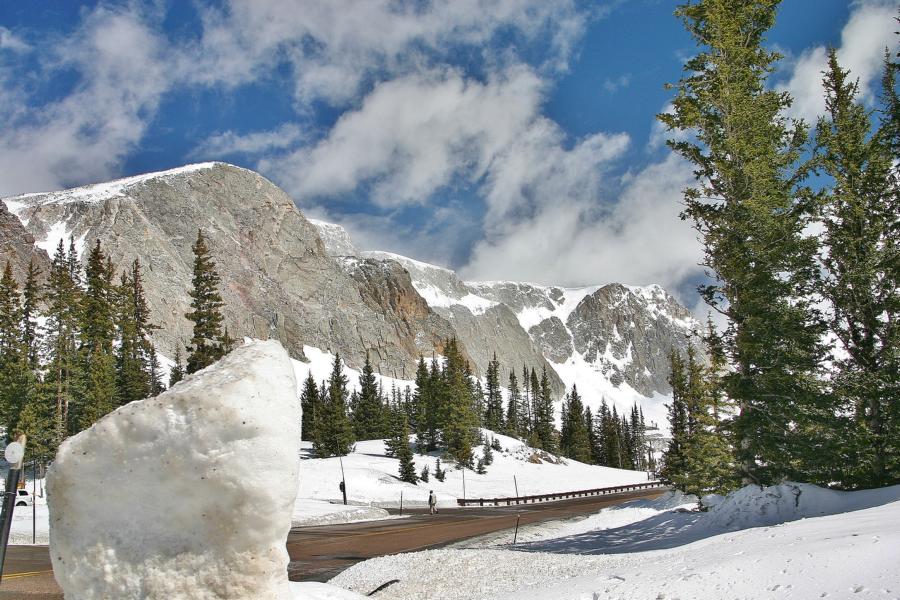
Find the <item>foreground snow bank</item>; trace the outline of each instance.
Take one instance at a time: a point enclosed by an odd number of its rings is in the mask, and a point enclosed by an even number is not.
[[[661,599],[692,598],[900,598],[900,530],[900,486],[873,491],[837,494],[811,486],[801,486],[801,498],[808,493],[811,510],[833,510],[841,507],[850,511],[714,535],[718,517],[711,513],[663,512],[656,518],[609,530],[606,536],[592,541],[615,545],[642,529],[645,539],[668,537],[670,531],[683,532],[679,519],[690,519],[696,524],[708,518],[707,537],[699,539],[683,534],[680,546],[657,545],[667,549],[608,554],[600,547],[583,546],[591,537],[577,536],[555,540],[558,553],[499,550],[439,550],[382,557],[357,564],[330,582],[361,593],[373,589],[388,579],[400,579],[377,597],[394,600],[428,598],[447,600],[489,598],[501,600]],[[731,514],[735,507],[749,502],[758,516],[745,522],[761,523],[777,510],[783,499],[757,487],[734,495],[722,514]]]
[[[126,405],[63,444],[47,476],[51,550],[55,577],[68,597],[84,600],[104,598],[293,599],[286,573],[288,559],[285,542],[290,526],[298,473],[299,409],[293,368],[288,355],[277,341],[245,343],[218,363],[186,379],[160,396]]]

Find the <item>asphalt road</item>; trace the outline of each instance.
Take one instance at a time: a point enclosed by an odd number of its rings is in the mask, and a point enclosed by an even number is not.
[[[292,528],[288,536],[287,548],[291,561],[288,568],[289,579],[296,581],[326,581],[355,563],[377,556],[437,547],[486,534],[514,528],[519,514],[520,526],[544,521],[566,519],[596,512],[602,508],[639,498],[652,498],[661,495],[666,489],[653,489],[535,504],[497,507],[475,507],[443,509],[436,515],[427,515],[427,509],[404,510],[408,518],[337,525]],[[64,596],[53,578],[48,546],[9,546],[0,592],[0,600],[62,600]]]
[[[443,509],[436,515],[427,515],[427,509],[414,509],[403,514],[411,514],[410,518],[337,525],[293,528],[288,537],[287,546],[291,561],[288,570],[290,579],[296,581],[326,581],[355,563],[377,556],[439,547],[455,542],[515,527],[517,515],[520,515],[520,526],[543,521],[566,519],[596,512],[602,508],[638,498],[654,498],[664,493],[666,489],[652,489],[534,504],[497,507],[475,507]]]

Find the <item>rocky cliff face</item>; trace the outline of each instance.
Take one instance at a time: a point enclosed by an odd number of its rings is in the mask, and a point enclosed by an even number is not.
[[[278,338],[294,357],[302,358],[304,345],[340,352],[351,365],[361,365],[367,349],[383,370],[412,372],[420,354],[430,354],[437,340],[452,333],[452,328],[419,299],[404,273],[390,270],[353,276],[328,254],[316,228],[300,212],[285,193],[255,172],[220,163],[208,163],[71,190],[6,199],[31,234],[47,247],[55,247],[58,239],[73,237],[80,248],[99,239],[116,264],[123,266],[138,258],[143,264],[149,303],[154,319],[161,328],[156,337],[163,353],[171,357],[176,346],[190,340],[190,325],[183,315],[188,310],[192,260],[191,246],[200,227],[207,236],[224,283],[225,321],[232,335]]]
[[[48,273],[50,265],[49,256],[43,249],[35,246],[35,239],[25,228],[20,220],[7,208],[6,204],[0,202],[0,262],[0,268],[4,267],[7,261],[10,263],[14,276],[19,283],[23,282],[29,263],[33,262],[43,277]],[[21,208],[14,204],[13,208]]]
[[[476,296],[457,276],[453,271],[390,253],[382,252],[365,252],[361,254],[371,260],[400,266],[408,272],[412,282],[418,292],[435,312],[445,318],[453,327],[458,338],[468,350],[473,364],[481,372],[485,371],[488,363],[495,353],[501,365],[501,384],[507,385],[510,369],[515,369],[518,376],[523,365],[540,371],[546,367],[554,391],[558,396],[564,393],[565,385],[544,355],[521,326],[514,311],[505,304]]]
[[[642,395],[651,396],[655,393],[669,393],[667,356],[673,348],[683,352],[695,337],[694,332],[700,325],[684,307],[660,286],[635,287],[618,284],[571,289],[514,282],[473,282],[466,284],[470,292],[488,300],[503,303],[514,309],[522,326],[558,371],[589,369],[598,373],[615,388],[626,384]]]

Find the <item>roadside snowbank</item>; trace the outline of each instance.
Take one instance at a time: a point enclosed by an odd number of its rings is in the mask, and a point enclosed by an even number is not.
[[[731,493],[712,507],[703,522],[709,528],[732,531],[754,527],[773,525],[805,518],[836,514],[873,507],[900,500],[900,486],[869,490],[846,492],[826,489],[810,484],[787,482],[782,484],[761,489],[756,486],[747,486]]]
[[[291,522],[293,527],[304,526],[339,524],[390,518],[388,511],[382,508],[367,506],[359,506],[336,504],[304,498],[296,498]]]
[[[97,598],[190,599],[262,598],[284,600],[293,598],[287,578],[288,557],[285,545],[296,495],[300,426],[300,411],[292,363],[278,341],[248,341],[215,364],[190,376],[155,398],[133,402],[115,410],[86,430],[64,441],[46,477],[51,521],[51,556],[55,578],[68,597],[88,600]]]
[[[802,484],[798,510],[785,510],[785,499],[793,499],[794,489],[788,484],[787,495],[757,488],[742,489],[725,501],[718,517],[712,513],[682,512],[675,508],[626,527],[609,529],[607,538],[576,536],[554,540],[543,547],[555,547],[555,552],[521,552],[509,550],[438,550],[382,557],[359,563],[333,579],[330,583],[365,593],[388,579],[401,579],[377,597],[396,600],[414,599],[469,600],[484,598],[508,600],[539,600],[713,598],[897,598],[900,594],[900,486],[865,492],[837,493]],[[645,539],[670,537],[672,529],[681,542],[673,545],[646,543],[644,550],[616,553],[616,540],[642,530]],[[701,525],[708,535],[699,539],[683,533],[681,517]],[[751,505],[757,515],[740,521],[724,517]],[[744,524],[750,529],[722,532],[722,528]],[[833,512],[825,516],[802,518],[815,511]],[[774,519],[798,519],[772,526]],[[591,541],[613,546],[588,546]],[[650,502],[642,506],[619,509],[649,508]],[[529,544],[536,551],[543,544]]]

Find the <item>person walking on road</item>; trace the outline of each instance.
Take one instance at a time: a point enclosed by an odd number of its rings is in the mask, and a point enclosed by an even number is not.
[[[436,502],[436,497],[433,491],[434,490],[430,490],[428,500],[429,510],[432,515],[437,513]]]

